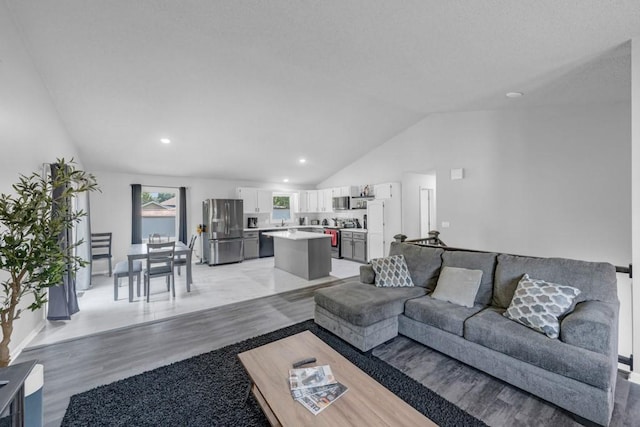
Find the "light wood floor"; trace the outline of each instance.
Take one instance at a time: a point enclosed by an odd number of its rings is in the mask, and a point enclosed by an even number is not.
[[[16,362],[38,359],[45,367],[44,405],[46,427],[59,425],[71,395],[205,352],[312,318],[313,314],[313,290],[327,285],[318,286],[233,304],[158,322],[100,334],[67,342],[24,351]],[[578,425],[563,411],[487,375],[403,337],[399,337],[374,350],[374,354],[390,363],[492,426],[564,426]],[[640,386],[621,379],[616,392],[616,406],[611,426],[637,426],[640,419]]]

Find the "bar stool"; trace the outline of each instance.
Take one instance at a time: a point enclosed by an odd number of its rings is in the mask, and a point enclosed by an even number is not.
[[[117,301],[118,297],[119,279],[124,277],[128,278],[129,271],[128,270],[128,261],[122,261],[117,263],[113,271],[114,283],[114,300]],[[133,272],[136,276],[137,284],[137,292],[138,298],[140,295],[140,286],[142,267],[142,261],[133,260]]]

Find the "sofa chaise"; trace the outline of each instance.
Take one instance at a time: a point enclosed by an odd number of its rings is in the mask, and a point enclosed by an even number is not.
[[[618,303],[615,268],[612,264],[556,258],[539,258],[421,246],[409,243],[393,242],[388,260],[404,263],[412,286],[377,286],[376,261],[361,267],[360,280],[318,290],[315,294],[315,322],[364,352],[401,334],[474,367],[597,424],[608,425],[612,415],[617,372]],[[562,301],[568,295],[563,312],[557,314],[556,330],[530,322],[536,311],[545,309],[545,301],[553,301],[544,295],[536,298],[541,289]],[[457,294],[465,294],[466,301],[457,301]],[[559,309],[552,302],[551,309]]]

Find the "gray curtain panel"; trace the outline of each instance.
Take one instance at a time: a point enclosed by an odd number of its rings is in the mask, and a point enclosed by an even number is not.
[[[63,277],[63,282],[57,286],[49,288],[48,307],[47,320],[70,320],[71,316],[79,311],[76,293],[75,279],[73,273],[73,266],[69,265]],[[64,230],[59,237],[59,244],[65,249],[72,240],[72,230]],[[53,188],[53,195],[55,199],[60,198],[64,188]],[[51,176],[55,177],[58,172],[56,164],[50,164]],[[52,210],[52,215],[58,215],[60,210],[58,205],[54,204]],[[66,200],[65,203],[70,203],[70,200]]]
[[[187,244],[187,212],[186,191],[186,187],[179,187],[179,216],[180,220],[179,227],[179,240],[185,244]]]
[[[76,255],[89,262],[85,267],[80,267],[76,275],[76,288],[79,290],[86,290],[90,288],[91,284],[92,265],[91,260],[91,246],[90,211],[90,203],[89,192],[78,195],[77,200],[77,209],[82,210],[88,214],[81,218],[80,222],[76,225],[76,238],[78,241],[83,240],[82,244],[76,248]]]
[[[131,184],[132,194],[132,227],[131,244],[138,244],[142,243],[142,188],[141,184]]]

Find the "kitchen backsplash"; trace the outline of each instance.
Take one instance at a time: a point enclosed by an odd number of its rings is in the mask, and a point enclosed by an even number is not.
[[[350,210],[348,211],[341,211],[329,213],[294,214],[293,219],[285,222],[288,224],[298,225],[299,223],[298,217],[305,217],[309,218],[309,221],[316,219],[321,223],[323,219],[327,219],[329,225],[333,225],[332,218],[338,218],[343,220],[352,219],[358,219],[362,225],[366,210]],[[266,213],[259,213],[255,214],[244,214],[244,223],[247,228],[249,217],[258,217],[258,227],[270,226],[276,223],[272,222],[270,214]]]

